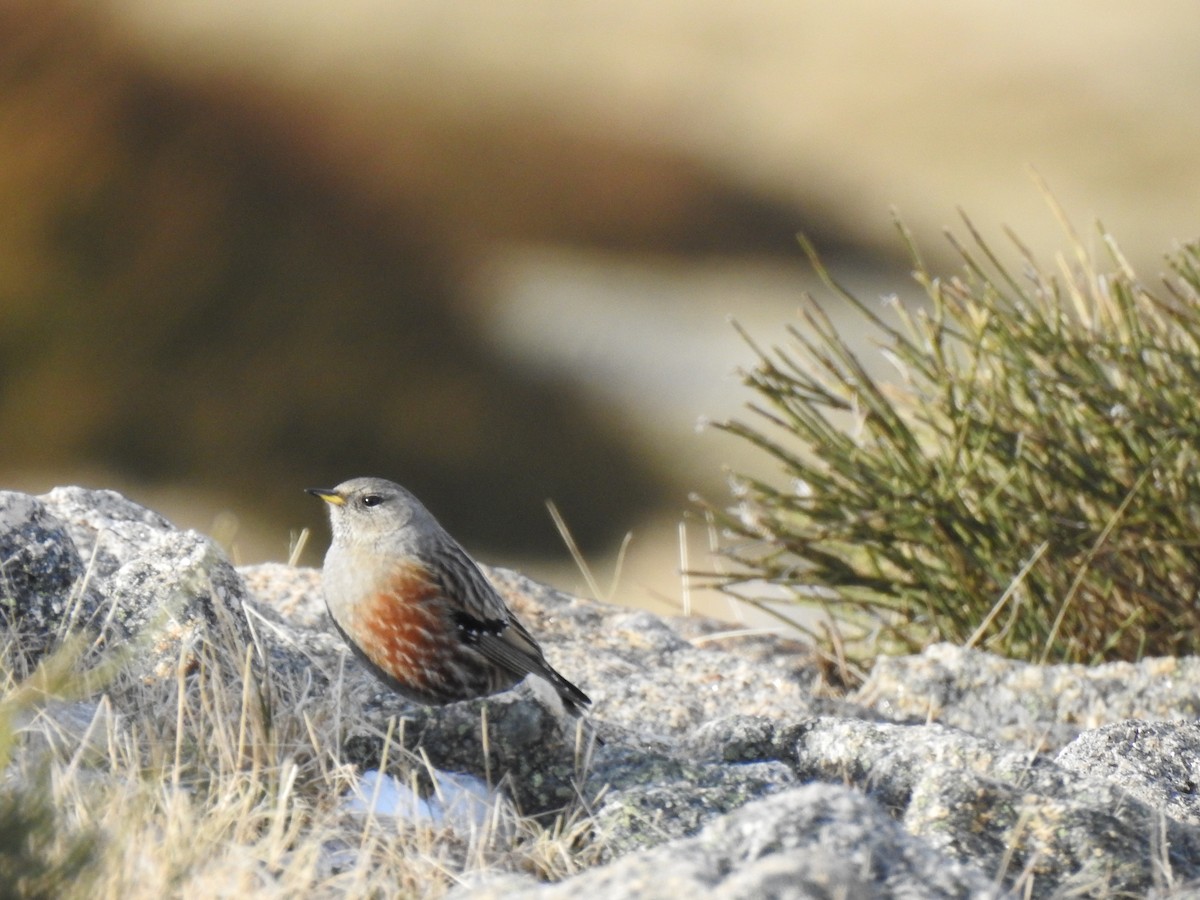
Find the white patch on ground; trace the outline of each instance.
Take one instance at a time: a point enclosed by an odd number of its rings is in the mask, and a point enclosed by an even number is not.
[[[367,770],[362,776],[358,785],[347,793],[344,798],[348,811],[359,814],[372,813],[377,816],[390,816],[415,824],[450,828],[464,833],[483,828],[500,800],[499,795],[479,779],[469,775],[434,770],[435,790],[431,796],[422,798],[406,783],[393,776],[380,773],[376,770]]]

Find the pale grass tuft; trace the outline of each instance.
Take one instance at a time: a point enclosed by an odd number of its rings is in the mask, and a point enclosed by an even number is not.
[[[171,896],[307,897],[441,895],[461,879],[499,870],[525,872],[547,879],[561,878],[585,868],[595,853],[586,805],[548,825],[516,815],[509,803],[496,803],[484,824],[465,833],[389,815],[354,813],[347,801],[360,776],[340,758],[341,715],[336,684],[324,695],[313,694],[304,673],[265,672],[253,647],[227,649],[207,644],[183,652],[174,678],[149,682],[132,679],[105,661],[83,668],[86,639],[72,639],[22,679],[12,645],[0,660],[0,764],[6,764],[8,778],[0,791],[0,826],[7,810],[45,824],[28,855],[8,857],[0,847],[0,873],[21,892],[122,900]],[[392,721],[389,726],[389,752],[407,762]],[[23,882],[11,872],[29,870]]]

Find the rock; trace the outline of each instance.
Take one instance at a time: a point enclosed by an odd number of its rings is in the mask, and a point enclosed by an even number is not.
[[[389,772],[405,778],[418,762],[417,774],[426,780],[419,764],[425,760],[436,770],[471,774],[491,785],[503,785],[520,811],[528,815],[556,814],[578,799],[577,789],[587,754],[586,738],[577,743],[570,721],[564,721],[561,707],[528,681],[500,695],[436,708],[415,706],[388,693],[376,695],[361,707],[362,725],[352,728],[344,744],[346,758],[365,769],[383,767],[388,734],[377,723],[398,722],[387,757]]]
[[[240,578],[219,548],[209,540],[194,532],[174,531],[160,536],[151,545],[151,552],[131,559],[112,573],[104,587],[116,601],[114,620],[128,636],[150,637],[148,658],[143,657],[138,667],[159,677],[169,675],[179,664],[179,653],[203,641],[214,641],[225,631],[238,649],[251,643],[243,609],[244,589]]]
[[[1135,720],[1119,722],[1084,732],[1057,754],[1056,761],[1063,769],[1103,780],[1180,822],[1200,826],[1200,722],[1148,722]]]
[[[603,838],[602,860],[618,857],[632,851],[656,846],[674,838],[693,835],[705,824],[744,806],[748,802],[794,786],[796,779],[789,767],[779,762],[748,763],[739,765],[686,762],[667,756],[661,757],[651,766],[643,755],[620,771],[605,759],[590,774],[593,779],[606,777],[622,786],[608,792],[594,814],[595,829]]]
[[[559,884],[526,888],[505,879],[496,886],[476,885],[469,895],[473,898],[538,898],[542,900],[578,897],[684,898],[689,897],[737,898],[936,897],[982,898],[999,896],[988,875],[977,867],[952,860],[910,834],[861,792],[837,785],[810,784],[746,803],[742,808],[714,820],[697,835],[634,854]]]
[[[986,871],[1032,881],[1036,894],[1050,888],[1101,886],[1108,892],[1143,894],[1156,884],[1156,856],[1180,879],[1200,879],[1200,828],[1174,820],[1159,806],[1151,806],[1110,783],[1062,767],[1044,757],[1032,755],[941,725],[896,725],[827,718],[803,723],[796,731],[795,767],[798,777],[841,781],[859,787],[901,818],[908,832],[959,861],[969,861]]]
[[[332,626],[321,591],[320,572],[314,569],[297,568],[278,563],[263,563],[239,568],[250,597],[254,599],[260,608],[274,610],[285,620],[306,628],[316,628],[329,631]]]
[[[736,645],[693,644],[678,622],[640,611],[574,599],[509,570],[492,567],[486,571],[510,605],[540,639],[552,664],[582,685],[603,712],[605,725],[625,727],[648,739],[679,740],[711,720],[738,715],[757,715],[790,720],[831,710],[827,700],[813,697],[811,685],[819,679],[820,662],[807,646],[780,640],[779,651],[765,661],[738,654]]]
[[[85,573],[82,559],[64,524],[47,509],[46,505],[34,497],[16,492],[0,491],[0,612],[7,627],[25,636],[25,647],[37,656],[71,619],[88,623],[94,622],[100,606],[99,598],[93,593],[80,591],[80,605],[72,604],[72,596]]]
[[[243,646],[250,640],[242,607],[245,591],[240,577],[214,542],[196,532],[177,530],[164,519],[113,492],[60,487],[39,498],[13,492],[0,492],[0,553],[5,561],[3,596],[10,626],[23,635],[22,647],[33,662],[69,631],[82,628],[102,639],[97,646],[111,646],[127,656],[125,671],[137,677],[166,678],[189,659],[195,646],[225,629]]]
[[[590,745],[591,724],[576,732],[573,720],[562,721],[557,700],[540,694],[534,679],[495,697],[434,708],[415,706],[397,696],[367,672],[332,633],[324,615],[298,596],[317,587],[307,570],[255,566],[248,574],[264,613],[297,610],[295,618],[285,616],[263,632],[265,645],[278,649],[287,667],[285,647],[305,647],[309,667],[326,683],[339,683],[344,707],[362,710],[365,727],[352,728],[345,744],[348,758],[364,768],[377,768],[383,759],[389,718],[399,723],[392,747],[393,772],[411,762],[396,758],[396,747],[423,754],[436,769],[469,773],[494,783],[506,778],[518,807],[528,815],[554,814],[580,799],[589,786],[608,787],[604,807],[596,813],[611,832],[611,844],[623,851],[693,833],[714,816],[794,782],[787,766],[767,759],[764,766],[727,766],[716,749],[701,750],[688,736],[709,717],[749,707],[782,715],[810,710],[800,686],[813,675],[808,652],[773,659],[767,667],[777,680],[755,682],[756,668],[725,649],[699,649],[680,636],[670,623],[652,615],[571,598],[506,569],[486,569],[508,603],[538,637],[553,665],[580,681],[604,712],[591,718],[604,744]],[[488,729],[487,753],[483,753],[482,724],[486,710]],[[715,687],[732,682],[746,689],[726,692]],[[697,680],[707,685],[700,693],[693,689]],[[647,715],[656,706],[664,715]]]
[[[1200,658],[1147,658],[1136,663],[1116,662],[1090,667],[1079,665],[1034,665],[940,643],[915,656],[878,658],[868,680],[852,699],[888,718],[942,722],[1013,745],[1050,750],[1064,746],[1083,730],[1123,719],[1195,719],[1200,717]]]
[[[1200,667],[1192,660],[1153,659],[1100,666],[1036,666],[942,645],[912,657],[879,660],[863,688],[842,698],[820,679],[821,664],[801,643],[766,637],[716,639],[712,623],[676,620],[572,598],[502,568],[486,571],[559,669],[593,696],[595,706],[583,721],[566,717],[554,690],[535,678],[493,697],[431,709],[408,703],[366,672],[328,624],[316,571],[272,564],[235,571],[212,542],[110,492],[61,487],[41,497],[0,492],[4,643],[36,658],[72,628],[101,636],[142,688],[120,703],[85,695],[30,710],[17,719],[27,752],[58,753],[110,732],[173,727],[155,713],[228,678],[226,698],[252,696],[249,718],[269,712],[272,727],[251,734],[304,734],[321,757],[383,771],[430,790],[443,773],[461,773],[503,792],[521,813],[550,824],[558,815],[590,869],[551,885],[530,879],[511,850],[455,892],[460,896],[680,896],[685,891],[717,897],[992,896],[1003,890],[1036,898],[1081,893],[1145,895],[1163,884],[1200,884],[1200,724],[1190,720],[1200,699]],[[361,840],[349,833],[330,836],[333,869],[354,865]],[[459,835],[448,859],[467,864],[474,837]],[[252,684],[240,684],[246,659],[257,661]],[[237,665],[209,665],[214,650]]]
[[[70,486],[54,488],[40,499],[53,514],[64,523],[77,551],[86,561],[91,572],[103,577],[110,576],[125,563],[145,555],[147,547],[160,536],[177,530],[164,517],[129,500],[115,491],[90,489]]]

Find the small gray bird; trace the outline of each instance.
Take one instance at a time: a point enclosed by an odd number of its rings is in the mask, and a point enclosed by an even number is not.
[[[331,489],[307,489],[328,504],[333,538],[323,565],[324,594],[331,617],[347,643],[380,679],[410,700],[437,705],[488,695],[511,687],[529,674],[539,675],[554,687],[568,711],[577,714],[591,700],[549,664],[536,640],[519,621],[478,566],[410,491],[385,479],[364,477],[349,480]]]

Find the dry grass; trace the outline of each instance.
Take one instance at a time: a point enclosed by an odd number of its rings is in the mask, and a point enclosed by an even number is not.
[[[335,697],[310,695],[303,684],[285,683],[256,664],[252,647],[245,656],[210,646],[197,648],[172,681],[136,683],[111,667],[81,671],[81,644],[70,641],[25,677],[10,644],[0,676],[0,763],[8,773],[0,792],[0,879],[12,895],[103,898],[357,896],[438,895],[472,874],[508,870],[556,880],[581,869],[595,851],[586,849],[587,816],[578,813],[547,826],[522,817],[500,801],[480,826],[437,827],[426,821],[353,811],[344,798],[358,783],[358,772],[339,760],[340,715]],[[414,784],[422,763],[412,759]]]

